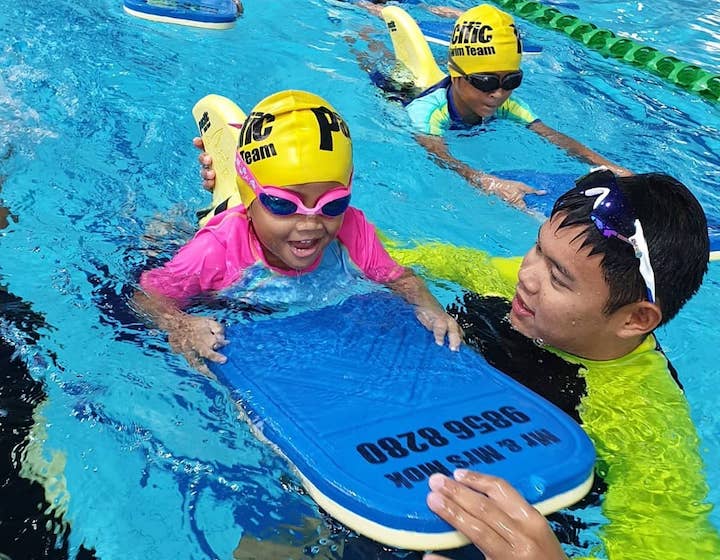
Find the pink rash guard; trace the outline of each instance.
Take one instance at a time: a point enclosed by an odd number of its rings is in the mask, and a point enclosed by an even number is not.
[[[143,272],[140,279],[140,286],[146,292],[182,301],[206,291],[216,291],[231,286],[241,278],[245,270],[254,265],[260,264],[278,274],[288,276],[304,275],[316,269],[322,259],[323,254],[309,267],[302,271],[283,270],[272,267],[265,261],[261,246],[251,227],[244,206],[237,206],[215,216],[163,266]],[[382,283],[388,283],[398,279],[405,269],[391,258],[378,238],[373,225],[367,221],[363,213],[354,207],[349,207],[345,214],[337,239],[347,252],[350,259],[368,279]]]

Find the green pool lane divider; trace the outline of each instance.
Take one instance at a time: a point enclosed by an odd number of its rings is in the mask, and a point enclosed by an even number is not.
[[[620,37],[610,30],[600,28],[594,24],[583,21],[575,16],[562,13],[556,8],[532,1],[524,0],[492,0],[503,9],[540,26],[560,31],[607,57],[612,57],[648,71],[674,84],[699,95],[705,99],[716,102],[720,101],[720,74],[713,74],[700,67],[683,61],[674,56],[663,53],[654,48],[625,37]]]

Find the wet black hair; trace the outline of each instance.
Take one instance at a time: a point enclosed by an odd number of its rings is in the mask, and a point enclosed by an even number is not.
[[[674,317],[682,307],[698,290],[708,266],[709,242],[706,217],[700,204],[687,187],[669,175],[657,172],[616,178],[617,184],[634,210],[635,217],[640,220],[649,250],[650,260],[655,275],[656,299],[663,316],[660,326]],[[582,246],[591,248],[591,255],[602,254],[601,266],[610,294],[603,310],[607,316],[627,304],[647,299],[647,292],[632,246],[618,239],[604,237],[590,217],[595,197],[585,196],[583,187],[577,186],[557,198],[550,217],[561,217],[559,228],[577,226],[583,227],[577,238],[583,237]]]

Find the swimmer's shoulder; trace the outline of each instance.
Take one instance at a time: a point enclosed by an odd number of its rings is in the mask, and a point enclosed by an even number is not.
[[[509,118],[518,121],[527,125],[539,120],[528,104],[515,95],[511,95],[498,109],[497,116],[501,118]]]
[[[449,79],[445,79],[427,90],[406,106],[406,110],[413,126],[417,131],[425,134],[438,135],[442,134],[450,119],[447,97],[447,88],[449,85]]]

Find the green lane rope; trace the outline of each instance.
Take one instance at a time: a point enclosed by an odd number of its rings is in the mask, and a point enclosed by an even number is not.
[[[711,73],[697,66],[686,62],[628,38],[620,37],[611,31],[581,20],[575,16],[562,13],[556,8],[532,1],[522,0],[492,0],[507,11],[541,26],[559,31],[599,52],[604,56],[615,58],[644,69],[704,98],[714,102],[720,101],[720,75]]]

